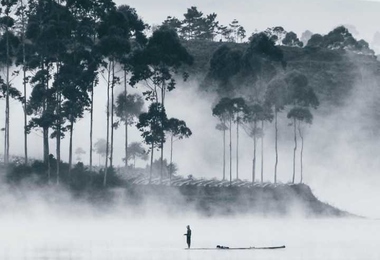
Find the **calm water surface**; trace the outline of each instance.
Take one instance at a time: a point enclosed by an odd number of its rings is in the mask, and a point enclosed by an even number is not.
[[[292,260],[296,259],[327,260],[331,259],[358,260],[380,260],[380,221],[360,219],[307,219],[293,218],[283,219],[231,218],[227,219],[171,218],[166,217],[135,219],[111,218],[40,218],[31,220],[23,219],[13,219],[8,217],[1,220],[0,240],[0,259],[152,259],[178,260],[207,259],[224,260],[235,259]],[[184,250],[186,244],[184,234],[189,223],[193,231],[192,244],[193,248],[215,248],[217,244],[232,247],[267,246],[275,246],[286,245],[286,249],[266,250]]]

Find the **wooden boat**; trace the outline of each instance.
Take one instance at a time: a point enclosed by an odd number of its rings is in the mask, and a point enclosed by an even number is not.
[[[214,248],[191,248],[188,250],[269,250],[278,249],[282,249],[286,248],[285,245],[281,246],[262,247],[235,247],[219,246],[219,245]]]

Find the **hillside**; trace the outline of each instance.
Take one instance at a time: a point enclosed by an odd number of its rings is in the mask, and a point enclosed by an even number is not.
[[[307,76],[309,83],[315,90],[322,103],[326,102],[338,106],[344,104],[346,96],[349,96],[350,92],[359,81],[369,76],[376,81],[378,86],[380,82],[380,64],[376,56],[357,54],[342,50],[334,50],[318,47],[308,47],[302,48],[281,46],[287,66],[286,67],[285,73],[293,70],[297,70]],[[191,67],[186,68],[194,77],[200,80],[204,79],[209,68],[209,62],[215,50],[219,47],[225,44],[232,49],[237,49],[243,52],[247,47],[247,43],[229,43],[194,40],[182,42],[194,58],[195,64]]]

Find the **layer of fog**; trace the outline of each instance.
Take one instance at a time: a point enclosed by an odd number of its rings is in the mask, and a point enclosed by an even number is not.
[[[143,206],[147,209],[142,216],[127,206],[117,202],[113,207],[93,207],[74,198],[64,190],[54,186],[43,189],[32,189],[28,187],[9,187],[0,185],[0,206],[2,210],[0,214],[0,258],[5,259],[174,259],[253,259],[332,259],[379,259],[377,232],[380,228],[380,222],[366,219],[304,219],[295,215],[285,218],[261,218],[249,216],[204,218],[192,213],[182,214],[166,214],[162,205],[148,203]],[[184,234],[186,225],[192,225],[192,248],[214,248],[217,244],[231,247],[270,246],[280,246],[285,245],[287,249],[273,250],[218,251],[214,250],[202,251],[183,251],[186,246]],[[124,191],[116,190],[121,198]]]
[[[162,218],[158,216],[141,219],[132,219],[127,217],[77,218],[61,216],[44,215],[39,218],[15,217],[0,217],[2,231],[0,235],[0,256],[4,259],[157,259],[219,259],[223,260],[232,259],[327,259],[365,259],[374,260],[379,258],[377,231],[380,227],[379,221],[359,220],[344,220],[262,219],[248,218],[226,219],[202,219],[191,216],[179,218]],[[184,234],[189,223],[192,229],[192,248],[214,248],[217,244],[231,247],[268,246],[280,246],[285,245],[287,249],[273,250],[254,250],[232,251],[203,250],[187,251],[183,250],[186,246]]]

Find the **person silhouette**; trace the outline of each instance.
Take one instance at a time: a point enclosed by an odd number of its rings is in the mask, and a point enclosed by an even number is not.
[[[187,246],[188,244],[188,249],[190,248],[191,244],[191,230],[189,225],[187,225],[187,233],[183,235],[186,236]]]

